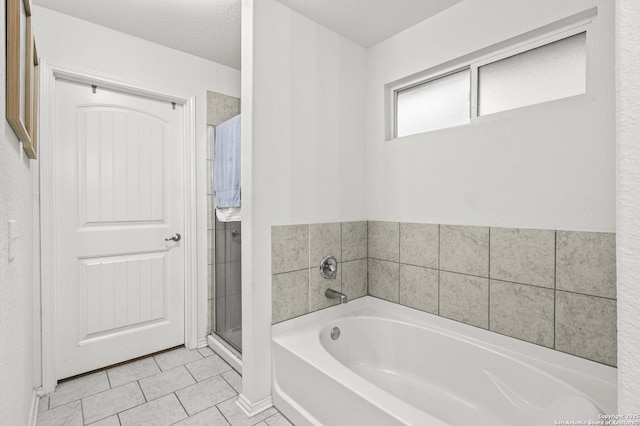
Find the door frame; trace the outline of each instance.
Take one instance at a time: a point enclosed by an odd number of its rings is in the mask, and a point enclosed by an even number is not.
[[[78,82],[118,91],[182,105],[184,109],[184,120],[183,139],[185,156],[184,167],[185,192],[184,199],[184,239],[185,257],[184,261],[185,323],[185,347],[192,349],[198,347],[198,295],[197,280],[196,167],[195,96],[182,96],[169,93],[116,77],[84,69],[53,62],[40,61],[40,94],[40,126],[39,161],[40,173],[41,263],[40,267],[41,289],[42,385],[40,392],[44,394],[52,392],[57,384],[56,373],[56,263],[57,259],[55,251],[56,229],[55,204],[56,198],[54,169],[56,153],[55,146],[55,125],[56,79],[61,79]]]

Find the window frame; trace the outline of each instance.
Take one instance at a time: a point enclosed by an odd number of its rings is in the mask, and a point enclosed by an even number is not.
[[[465,126],[471,125],[504,116],[509,116],[527,109],[550,103],[567,102],[588,98],[593,98],[594,79],[592,74],[594,57],[592,53],[595,28],[593,21],[595,16],[589,18],[577,20],[572,23],[536,36],[527,37],[525,40],[509,44],[508,46],[491,50],[487,53],[467,56],[469,59],[453,61],[454,65],[443,67],[439,65],[419,73],[414,78],[402,79],[387,85],[387,105],[390,106],[388,134],[387,140],[392,140]],[[478,115],[479,87],[478,69],[483,66],[512,57],[576,35],[585,33],[585,49],[586,53],[585,72],[585,92],[579,94],[482,115]],[[435,129],[410,135],[398,136],[397,128],[398,118],[398,93],[429,82],[468,69],[470,70],[469,123]]]
[[[404,85],[400,88],[393,90],[393,132],[394,138],[399,138],[398,133],[398,97],[401,92],[415,88],[424,84],[427,84],[436,80],[450,76],[459,72],[470,70],[470,77],[473,81],[473,75],[469,65],[450,69],[443,72],[436,73],[425,78],[420,79],[409,84]],[[415,133],[411,135],[401,136],[399,137],[404,137],[411,136],[415,134],[427,133],[427,132],[440,130],[446,128],[456,127],[470,124],[470,120],[469,123],[435,129],[419,133]],[[470,84],[470,92],[474,90]]]

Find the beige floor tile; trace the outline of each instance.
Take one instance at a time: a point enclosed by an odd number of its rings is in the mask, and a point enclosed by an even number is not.
[[[119,414],[119,416],[122,426],[138,426],[142,425],[167,426],[184,419],[188,417],[174,393],[163,397],[131,409]]]
[[[235,370],[231,369],[231,370],[225,372],[220,375],[234,388],[237,393],[242,393],[242,378]]]
[[[37,426],[122,426],[133,425],[230,426],[291,426],[276,409],[272,408],[252,418],[248,418],[236,404],[237,396],[242,390],[242,377],[209,348],[202,348],[191,351],[182,348],[60,383],[55,393],[40,398]]]
[[[293,426],[281,413],[277,412],[277,413],[270,417],[265,420],[268,426]]]
[[[42,412],[48,410],[49,408],[49,399],[50,399],[49,395],[44,395],[46,396],[40,397],[40,398],[38,406],[38,412]]]
[[[214,355],[214,353],[212,349],[208,347],[204,347],[202,348],[198,348],[198,350],[202,356],[207,357],[213,355]]]
[[[143,359],[108,369],[107,372],[111,386],[112,387],[117,387],[158,373],[161,371],[153,357],[149,357]]]
[[[236,403],[237,398],[233,398],[217,406],[222,413],[232,426],[252,426],[272,416],[278,412],[275,408],[270,408],[255,416],[250,418],[245,415],[244,413]]]
[[[230,385],[220,376],[217,376],[175,392],[189,415],[192,415],[226,400],[236,395],[236,393]]]
[[[203,358],[203,356],[196,350],[189,350],[183,347],[159,354],[154,356],[155,360],[163,371],[165,371],[190,362]]]
[[[110,387],[105,370],[99,372],[76,378],[59,384],[54,393],[50,394],[50,408],[54,408],[61,405],[110,389]]]
[[[134,382],[82,399],[84,419],[86,423],[92,423],[146,402],[138,383]]]
[[[120,426],[120,422],[118,416],[114,415],[107,418],[98,421],[87,426]]]
[[[214,406],[198,413],[183,420],[174,426],[228,426],[229,424],[227,421],[217,408]]]
[[[142,379],[139,382],[147,401],[150,401],[196,383],[196,382],[183,365],[176,368]]]
[[[82,410],[80,401],[75,401],[38,414],[37,422],[37,426],[83,426]]]
[[[222,373],[231,369],[231,367],[217,355],[214,355],[189,363],[185,365],[193,377],[199,382]]]

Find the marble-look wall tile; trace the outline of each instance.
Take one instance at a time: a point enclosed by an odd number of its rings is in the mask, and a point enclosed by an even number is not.
[[[319,267],[321,260],[326,256],[334,256],[338,262],[341,262],[341,222],[333,223],[311,224],[309,228],[310,252],[310,267]]]
[[[227,318],[226,320],[227,306],[227,296],[217,296],[216,301],[217,306],[218,304],[218,309],[214,307],[212,313],[215,319],[214,324],[226,324]]]
[[[274,275],[272,277],[272,323],[276,323],[308,313],[309,303],[309,269]]]
[[[207,208],[208,212],[207,217],[207,229],[214,229],[215,223],[215,219],[214,199],[213,195],[207,195]]]
[[[214,159],[213,155],[214,153],[214,147],[212,142],[213,140],[213,135],[215,131],[215,128],[208,127],[207,130],[206,159],[210,161]],[[209,180],[213,180],[211,178],[213,175],[213,168],[212,164],[208,166],[208,174]]]
[[[207,261],[208,265],[212,264],[214,260],[214,245],[213,230],[208,230],[207,233],[207,243],[208,247],[207,254]]]
[[[399,299],[399,263],[369,258],[368,263],[368,291],[369,295],[397,303]]]
[[[483,328],[509,336],[611,365],[616,363],[616,323],[615,282],[615,235],[578,232],[367,221],[272,227],[273,315],[274,323],[338,304],[323,296],[327,287],[342,291],[350,300],[369,295]],[[330,281],[321,278],[315,264],[328,253],[339,259],[339,279]],[[582,292],[602,296],[581,295]]]
[[[399,222],[386,222],[370,221],[368,224],[368,257],[388,261],[399,262]]]
[[[438,287],[439,285],[438,270],[425,268],[411,265],[400,264],[400,278],[399,301],[400,304],[434,314],[438,314]]]
[[[336,276],[336,279],[326,279],[321,276],[319,268],[313,267],[309,269],[309,312],[313,312],[325,308],[339,304],[339,300],[334,299],[330,299],[325,296],[325,291],[330,288],[337,291],[342,292],[341,275],[342,277],[342,264],[339,264]]]
[[[490,322],[489,329],[496,332],[551,348],[554,346],[554,290],[507,282],[490,280]]]
[[[555,231],[551,230],[517,229],[511,228],[490,228],[490,272],[491,278],[513,282],[533,285],[550,288],[555,288]]]
[[[226,277],[227,279],[227,268],[229,265],[229,263],[221,263],[216,265],[214,271],[215,277],[215,281],[217,284],[215,287],[215,293],[211,298],[218,298],[226,296],[227,292]]]
[[[241,296],[240,292],[229,296],[227,296],[227,317],[226,328],[232,330],[241,327],[242,323]]]
[[[213,178],[212,180],[213,172],[213,161],[211,160],[207,160],[207,169],[209,173],[207,177],[207,195],[213,196],[214,195],[213,184]],[[213,213],[212,209],[211,211],[210,209],[209,213]]]
[[[309,225],[290,225],[286,226],[274,226],[271,228],[272,260],[272,274],[294,271],[309,268]]]
[[[355,222],[342,222],[342,261],[347,261],[367,258],[367,245],[368,221],[357,221]]]
[[[445,317],[483,328],[488,328],[488,314],[489,280],[485,278],[440,271],[439,304],[439,315]]]
[[[400,261],[401,263],[432,268],[438,268],[439,264],[439,225],[430,224],[408,223],[400,223]]]
[[[226,259],[228,262],[241,261],[241,229],[228,227],[225,232],[226,242]]]
[[[616,253],[615,234],[609,233],[558,231],[557,236],[557,250],[556,277],[558,289],[579,293],[616,299]]]
[[[210,246],[211,258],[211,263],[219,264],[228,262],[226,249],[227,245],[227,232],[223,229],[216,229],[215,232],[215,235],[212,236],[213,251]],[[213,234],[214,232],[212,229],[211,233]]]
[[[560,291],[556,291],[556,335],[555,346],[557,350],[613,366],[617,366],[617,309],[615,300]]]
[[[214,296],[214,286],[213,288],[214,281],[215,265],[211,264],[207,266],[208,277],[207,275],[208,287],[208,298],[213,298]]]
[[[484,277],[488,277],[489,259],[489,227],[440,225],[440,269],[448,271]]]
[[[347,295],[349,301],[361,297],[366,296],[368,290],[367,283],[368,279],[367,274],[367,259],[360,259],[341,263],[339,266],[342,272],[342,292]]]
[[[233,117],[240,113],[240,99],[232,96],[224,95],[219,93],[207,91],[207,124],[210,125],[216,126]]]
[[[215,318],[215,306],[214,299],[209,298],[207,302],[207,311],[210,315],[207,315],[207,334],[210,334],[213,330],[213,318]]]
[[[225,265],[226,272],[225,279],[219,283],[225,286],[226,290],[226,296],[237,294],[241,294],[241,264],[240,260],[235,262],[227,262]]]

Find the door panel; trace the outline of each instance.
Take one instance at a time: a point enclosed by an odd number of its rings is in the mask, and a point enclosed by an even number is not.
[[[167,124],[151,116],[121,108],[97,107],[78,107],[79,128],[78,147],[80,169],[78,177],[80,217],[83,224],[126,223],[164,221],[165,136]]]
[[[79,319],[81,343],[98,335],[103,336],[109,333],[120,332],[122,327],[134,328],[147,325],[151,321],[164,319],[166,290],[164,277],[166,268],[166,257],[164,252],[151,254],[105,257],[80,260],[79,288],[79,306],[83,308]]]
[[[94,94],[89,86],[63,80],[56,81],[55,198],[57,264],[56,289],[57,379],[89,371],[184,343],[184,250],[181,241],[164,241],[171,235],[184,230],[184,177],[183,112],[181,106],[172,107],[170,103],[99,88]]]

